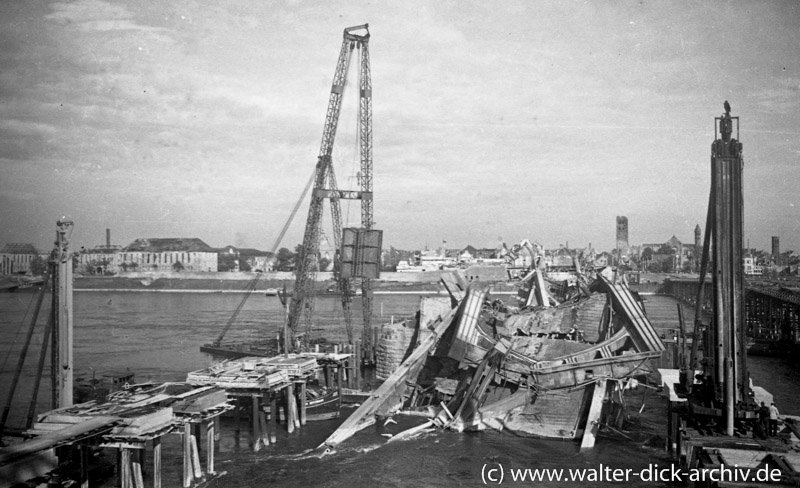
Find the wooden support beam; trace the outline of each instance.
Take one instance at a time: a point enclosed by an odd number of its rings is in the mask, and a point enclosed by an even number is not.
[[[295,428],[299,429],[302,426],[300,418],[300,407],[299,403],[300,403],[298,391],[297,384],[292,384],[291,389],[293,400],[293,413]]]
[[[191,451],[192,469],[193,475],[196,480],[199,480],[203,478],[203,474],[202,469],[200,462],[199,452],[198,447],[198,438],[193,435],[190,437]]]
[[[284,388],[284,392],[286,408],[286,423],[287,431],[289,434],[293,433],[295,428],[294,407],[294,400],[293,385],[291,384]]]
[[[140,448],[136,450],[136,454],[138,458],[139,463],[141,467],[142,474],[146,476],[146,443],[140,443]]]
[[[131,468],[132,479],[133,481],[133,486],[136,488],[144,488],[143,474],[142,469],[141,459],[142,457],[140,453],[144,453],[143,449],[140,449],[135,452],[133,452]]]
[[[218,440],[216,427],[219,420],[219,416],[215,416],[214,418],[209,420],[206,425],[207,455],[206,453],[207,461],[207,470],[208,474],[213,476],[215,473],[214,465],[215,445],[217,438]]]
[[[190,488],[193,481],[191,451],[191,427],[189,423],[184,424],[182,444],[183,444],[183,488]]]
[[[153,488],[161,488],[162,484],[161,469],[161,437],[155,437],[152,442],[153,444]]]
[[[118,480],[117,486],[121,487],[123,483],[122,466],[122,449],[114,449],[115,454],[116,468],[116,472]]]
[[[192,428],[192,433],[193,437],[195,437],[198,443],[198,453],[201,452],[201,445],[199,444],[201,437],[201,431],[202,427],[199,423],[193,422],[191,422]]]
[[[306,401],[307,403],[306,394],[306,382],[304,379],[300,384],[300,425],[305,426],[307,422],[307,408]]]
[[[600,421],[604,399],[607,387],[607,379],[603,378],[596,381],[594,387],[591,404],[581,445],[581,449],[589,449],[593,448],[600,425]]]
[[[233,411],[233,423],[234,421],[233,436],[234,444],[237,448],[240,444],[240,438],[241,430],[240,432],[241,415],[240,406],[241,408],[240,398],[234,396],[233,402],[234,406]]]
[[[131,450],[127,448],[121,448],[121,467],[122,469],[120,475],[122,488],[133,488],[132,484],[131,461]]]
[[[86,446],[79,445],[78,448],[80,459],[80,480],[79,480],[81,488],[88,488],[89,486],[88,472],[89,454],[90,447]]]
[[[265,413],[263,408],[259,408],[258,413],[259,437],[264,446],[270,445],[269,436],[267,429],[266,413]]]
[[[277,426],[278,408],[276,396],[274,393],[270,393],[270,413],[269,432],[270,444],[276,444],[277,440]]]
[[[259,397],[255,395],[251,397],[251,412],[250,416],[251,424],[251,447],[254,452],[260,451],[261,446],[261,440],[259,418],[258,412],[259,410]]]

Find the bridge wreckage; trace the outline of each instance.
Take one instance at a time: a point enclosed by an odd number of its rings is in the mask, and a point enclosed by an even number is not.
[[[400,412],[429,417],[428,421],[391,439],[404,438],[426,429],[437,427],[459,431],[492,429],[509,430],[522,435],[571,439],[583,437],[583,447],[592,447],[598,427],[619,422],[624,408],[622,391],[634,377],[649,372],[649,360],[660,356],[664,345],[646,316],[639,298],[609,268],[597,274],[591,282],[579,272],[575,283],[549,281],[543,272],[535,269],[522,280],[514,307],[488,298],[488,287],[468,286],[457,273],[445,274],[441,280],[449,292],[451,303],[441,313],[427,311],[424,298],[417,321],[417,339],[404,360],[385,381],[323,444],[331,449],[382,417]]]

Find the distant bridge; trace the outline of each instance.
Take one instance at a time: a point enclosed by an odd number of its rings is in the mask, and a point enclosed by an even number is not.
[[[747,326],[747,336],[755,340],[756,344],[750,353],[766,353],[777,354],[790,352],[800,345],[800,288],[783,286],[774,283],[750,281],[745,283],[745,322]],[[670,278],[664,281],[664,293],[696,305],[699,279],[681,278]],[[712,311],[711,299],[714,295],[710,277],[706,282],[703,310]]]

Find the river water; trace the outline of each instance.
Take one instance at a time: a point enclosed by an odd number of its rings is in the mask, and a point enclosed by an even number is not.
[[[332,454],[320,458],[314,449],[336,428],[341,419],[308,424],[291,435],[279,430],[278,444],[251,453],[245,432],[238,441],[230,424],[224,420],[216,467],[227,474],[209,482],[209,487],[300,486],[481,486],[489,469],[503,467],[505,486],[585,486],[587,482],[512,482],[509,470],[520,468],[630,468],[639,470],[655,463],[665,467],[670,461],[664,452],[665,422],[665,403],[657,394],[640,388],[628,395],[631,423],[625,428],[630,441],[612,433],[599,438],[595,450],[581,453],[578,443],[517,437],[508,433],[489,432],[469,434],[436,431],[413,440],[386,444],[386,436],[421,423],[419,418],[399,419],[399,424],[377,425],[356,435]],[[136,373],[136,381],[184,381],[187,372],[207,367],[212,359],[199,351],[199,346],[216,338],[243,297],[237,294],[179,293],[74,292],[75,360],[76,377],[130,370]],[[35,297],[34,292],[0,294],[0,398],[4,406]],[[749,364],[754,382],[772,392],[782,413],[800,415],[800,375],[778,358],[751,358]],[[225,339],[243,341],[275,336],[283,321],[283,311],[276,297],[251,296]],[[22,425],[32,389],[44,320],[41,316],[12,408],[9,426]],[[317,300],[318,321],[311,334],[331,340],[344,340],[347,334],[341,324],[340,302],[334,297],[322,297]],[[418,309],[419,295],[375,295],[373,310],[377,320],[388,322]],[[164,486],[180,486],[181,452],[178,436],[166,436],[164,452]],[[49,377],[43,379],[37,410],[49,410]],[[620,486],[613,482],[591,482],[592,486]],[[666,483],[637,483],[650,486],[670,486]]]

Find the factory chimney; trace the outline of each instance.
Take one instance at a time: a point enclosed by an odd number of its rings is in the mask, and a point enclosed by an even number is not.
[[[108,227],[106,230],[106,248],[110,248],[111,246],[111,237],[110,230]]]

